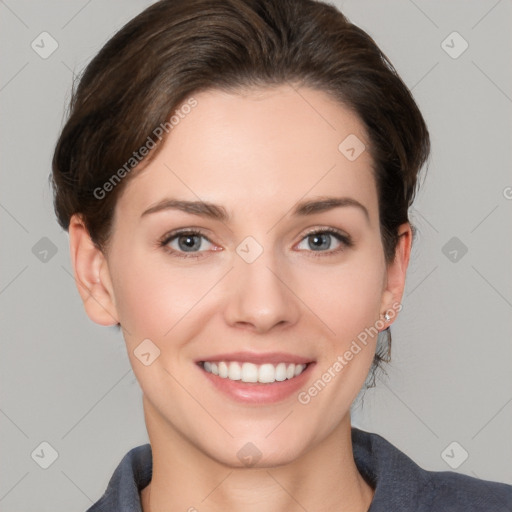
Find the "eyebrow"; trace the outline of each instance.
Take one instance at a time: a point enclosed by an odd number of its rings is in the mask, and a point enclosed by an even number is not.
[[[229,222],[230,216],[224,207],[212,203],[201,201],[189,201],[166,198],[160,201],[143,212],[141,217],[158,212],[174,209],[187,213],[225,222]],[[296,204],[292,211],[292,216],[306,216],[331,210],[340,207],[355,207],[361,211],[369,222],[369,214],[367,208],[357,200],[349,197],[321,197],[315,199],[305,200]]]

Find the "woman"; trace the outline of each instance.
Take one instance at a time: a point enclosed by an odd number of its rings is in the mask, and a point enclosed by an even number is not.
[[[427,127],[411,95],[375,42],[333,7],[308,0],[162,0],[144,11],[113,37],[88,66],[73,97],[70,114],[54,152],[53,171],[56,211],[60,224],[69,231],[72,265],[87,314],[96,324],[121,326],[134,373],[142,387],[144,412],[150,444],[130,450],[115,472],[104,495],[89,511],[240,510],[309,511],[511,510],[512,487],[450,472],[426,472],[380,436],[351,427],[349,406],[389,352],[389,328],[400,310],[413,234],[408,218],[419,171],[428,158],[430,145]]]

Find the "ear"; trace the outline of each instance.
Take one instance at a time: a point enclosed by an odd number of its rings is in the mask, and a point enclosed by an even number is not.
[[[391,318],[386,323],[386,328],[393,322],[401,308],[401,302],[405,286],[406,273],[409,262],[411,250],[413,233],[410,225],[408,222],[399,226],[398,231],[398,240],[394,260],[387,265],[387,279],[385,287],[383,291],[381,303],[381,311],[383,316],[387,311]]]
[[[91,239],[88,231],[79,215],[75,214],[71,217],[69,229],[71,261],[76,284],[88,316],[96,323],[107,326],[119,324],[110,274],[106,259],[102,251],[98,249]]]

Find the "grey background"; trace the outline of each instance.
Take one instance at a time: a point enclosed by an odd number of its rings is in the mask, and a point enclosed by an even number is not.
[[[354,410],[354,425],[383,435],[423,467],[434,470],[451,470],[467,450],[469,457],[454,470],[482,478],[512,483],[512,321],[512,215],[511,135],[512,129],[512,39],[510,27],[512,4],[510,0],[407,1],[355,0],[336,3],[351,20],[369,32],[388,56],[414,94],[430,129],[433,146],[431,162],[410,218],[418,229],[409,271],[403,311],[393,327],[393,361],[388,366],[388,373]],[[130,448],[147,442],[139,387],[130,368],[123,341],[115,329],[96,326],[86,316],[72,277],[67,237],[54,218],[48,181],[52,151],[63,119],[73,77],[118,28],[152,2],[139,0],[80,0],[53,1],[0,0],[1,61],[0,94],[2,181],[0,192],[1,265],[0,286],[1,337],[0,510],[4,512],[83,511],[101,496],[115,467]],[[50,57],[43,59],[30,46],[46,30],[60,45]],[[44,457],[30,456],[44,440],[58,452],[58,458],[45,470],[38,463],[52,454],[47,447]],[[461,39],[446,38],[456,30],[470,46],[456,59],[447,54],[462,49]]]

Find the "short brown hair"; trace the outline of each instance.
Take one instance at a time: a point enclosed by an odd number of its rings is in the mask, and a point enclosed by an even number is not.
[[[388,59],[368,34],[353,24],[333,6],[312,0],[161,0],[145,10],[127,24],[109,40],[85,70],[72,94],[68,119],[60,135],[54,152],[52,180],[55,210],[60,224],[67,231],[72,214],[80,213],[93,242],[102,250],[108,245],[116,201],[131,174],[123,173],[123,179],[99,200],[95,192],[111,179],[117,170],[136,167],[137,162],[131,155],[151,140],[155,147],[146,159],[152,158],[161,146],[154,136],[154,129],[166,123],[176,108],[192,94],[206,89],[219,89],[233,92],[250,86],[269,86],[287,83],[323,91],[355,112],[367,131],[378,193],[380,222],[384,254],[388,262],[393,260],[398,239],[397,226],[408,221],[408,209],[415,195],[418,173],[428,157],[430,149],[429,134],[424,120],[411,94]],[[377,350],[376,363],[385,357],[382,350]]]

